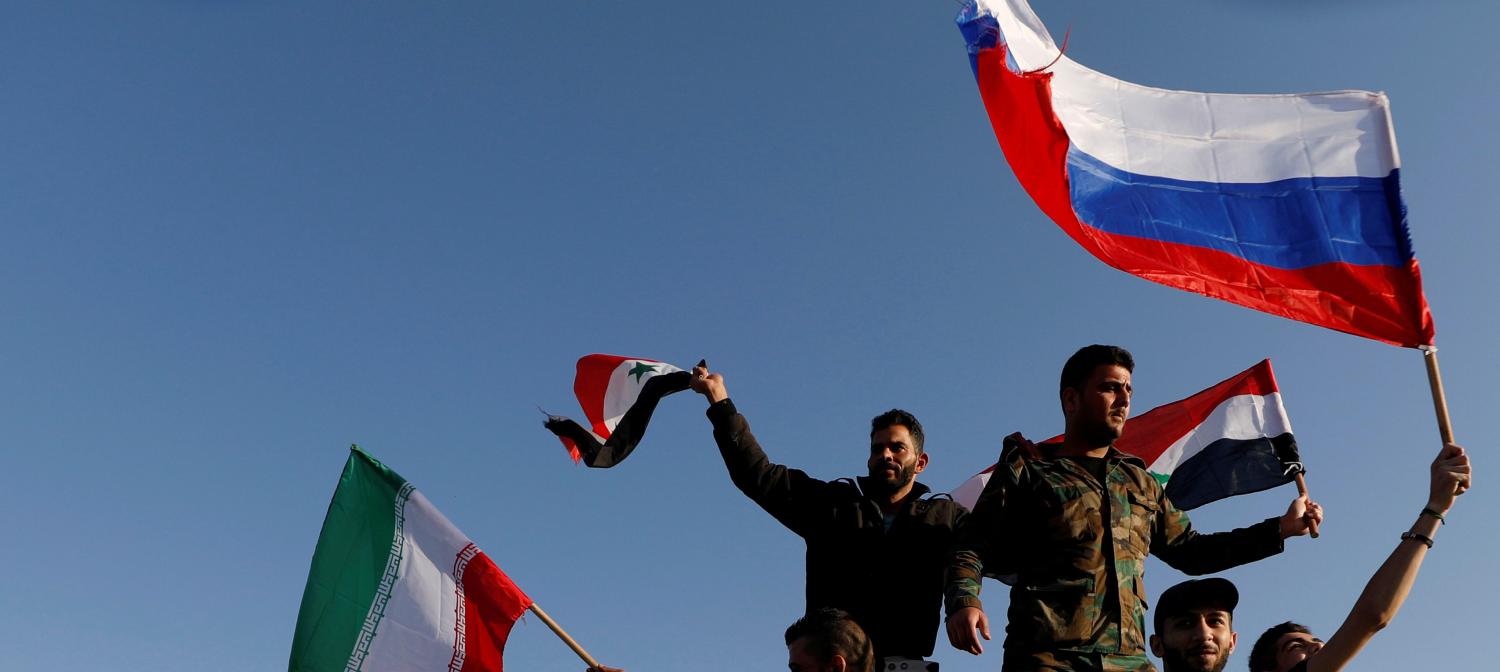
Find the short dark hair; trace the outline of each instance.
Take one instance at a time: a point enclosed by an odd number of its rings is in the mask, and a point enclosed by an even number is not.
[[[892,409],[873,418],[871,422],[871,438],[876,432],[899,424],[907,428],[914,440],[916,452],[920,455],[924,449],[924,433],[921,423],[910,413],[901,409]]]
[[[1249,658],[1249,669],[1253,672],[1269,672],[1275,669],[1277,654],[1277,643],[1283,636],[1293,633],[1312,634],[1307,626],[1288,621],[1270,628],[1260,635],[1253,646]]]
[[[1134,361],[1130,351],[1117,346],[1095,344],[1081,348],[1066,361],[1060,377],[1059,394],[1068,389],[1079,390],[1099,366],[1110,365],[1117,365],[1133,373]]]
[[[825,607],[811,611],[788,627],[785,633],[785,642],[788,647],[800,639],[807,638],[805,646],[808,653],[825,662],[837,655],[844,657],[849,670],[856,672],[871,672],[874,666],[874,653],[872,644],[862,628],[845,611]]]

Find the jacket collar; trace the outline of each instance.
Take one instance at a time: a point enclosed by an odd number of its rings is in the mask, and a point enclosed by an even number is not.
[[[1112,445],[1103,458],[1110,462],[1122,462],[1132,464],[1146,470],[1148,465],[1139,457],[1119,450]],[[1044,443],[1036,444],[1044,459],[1051,460],[1059,459],[1055,452],[1062,447],[1061,441],[1054,443]]]

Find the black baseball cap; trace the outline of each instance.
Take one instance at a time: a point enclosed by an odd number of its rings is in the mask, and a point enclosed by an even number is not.
[[[1230,581],[1219,577],[1184,581],[1169,588],[1158,599],[1155,613],[1153,617],[1154,634],[1161,635],[1165,618],[1180,614],[1190,609],[1208,606],[1220,608],[1232,614],[1238,603],[1239,597],[1237,589]]]

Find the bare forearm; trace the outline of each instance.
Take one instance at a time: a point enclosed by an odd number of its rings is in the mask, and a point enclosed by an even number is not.
[[[1309,661],[1308,672],[1336,672],[1344,668],[1373,637],[1393,620],[1412,588],[1428,549],[1426,543],[1416,539],[1402,539],[1369,581],[1344,622],[1322,650]],[[1441,521],[1429,515],[1421,515],[1409,530],[1430,540],[1434,538]]]
[[[1372,633],[1382,628],[1392,620],[1409,593],[1428,549],[1425,543],[1414,539],[1402,540],[1369,581],[1346,622],[1354,621]],[[1409,531],[1431,539],[1436,535],[1440,522],[1432,516],[1421,515]]]

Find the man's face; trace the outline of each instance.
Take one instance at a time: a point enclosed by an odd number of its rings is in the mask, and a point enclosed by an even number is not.
[[[826,672],[836,669],[831,663],[820,660],[807,651],[807,637],[801,637],[788,645],[789,660],[788,665],[790,672]]]
[[[878,430],[872,435],[868,464],[870,480],[892,494],[912,482],[916,475],[924,470],[928,459],[925,453],[919,453],[908,428],[903,425],[893,425],[884,429]]]
[[[1122,435],[1129,412],[1132,391],[1131,382],[1131,373],[1123,367],[1111,364],[1098,366],[1082,386],[1081,390],[1065,389],[1062,394],[1065,414],[1070,432],[1077,432],[1092,444],[1102,446],[1111,444]]]
[[[1153,652],[1163,659],[1165,672],[1221,672],[1225,667],[1237,641],[1237,634],[1231,630],[1231,614],[1216,607],[1201,607],[1164,619],[1163,631],[1151,636],[1151,647]]]
[[[1297,663],[1310,657],[1322,648],[1323,641],[1307,633],[1288,633],[1278,639],[1276,649],[1277,672],[1284,672]]]

